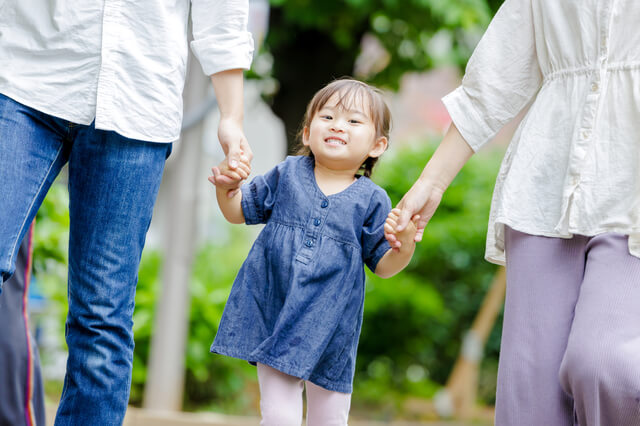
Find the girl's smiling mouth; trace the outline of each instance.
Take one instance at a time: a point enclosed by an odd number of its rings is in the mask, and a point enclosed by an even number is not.
[[[347,144],[346,141],[340,138],[336,137],[329,137],[324,139],[325,143],[329,144],[330,145],[345,145]]]

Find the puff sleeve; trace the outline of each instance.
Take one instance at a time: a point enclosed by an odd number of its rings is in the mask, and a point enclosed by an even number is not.
[[[284,168],[284,163],[281,163],[264,175],[255,177],[251,182],[243,185],[241,189],[242,195],[241,205],[246,225],[265,223],[270,218],[276,199],[278,183]]]
[[[498,11],[468,62],[461,86],[443,98],[443,102],[456,126],[471,148],[476,151],[493,138],[502,127],[519,113],[536,94],[542,84],[542,75],[537,57],[532,0],[506,0]]]
[[[375,271],[379,261],[391,247],[384,235],[384,223],[391,209],[391,202],[384,190],[378,189],[373,194],[366,214],[361,236],[363,260],[371,271]]]

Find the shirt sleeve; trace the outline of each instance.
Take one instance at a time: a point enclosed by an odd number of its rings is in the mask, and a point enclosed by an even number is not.
[[[242,194],[241,205],[246,225],[266,223],[270,217],[275,203],[278,183],[283,171],[283,162],[264,175],[255,177],[252,181],[242,186],[241,190]]]
[[[247,31],[248,15],[248,0],[192,0],[191,14],[193,25],[193,40],[191,44],[192,50],[199,61],[205,74],[210,75],[230,69],[249,69],[252,59],[254,45],[251,33]]]
[[[521,111],[539,90],[542,80],[542,75],[537,57],[532,6],[532,0],[506,0],[498,11],[469,60],[461,86],[442,99],[456,127],[475,152],[494,137],[501,128]]]
[[[375,272],[378,262],[391,247],[384,235],[384,223],[391,209],[391,201],[383,189],[378,189],[372,196],[371,202],[368,209],[362,232],[362,247],[363,259],[365,263],[371,271]]]

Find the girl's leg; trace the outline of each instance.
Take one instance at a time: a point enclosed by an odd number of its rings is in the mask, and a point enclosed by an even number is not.
[[[306,384],[307,406],[307,426],[347,426],[351,398],[351,394],[337,392],[327,390],[312,383],[307,381]]]
[[[576,415],[580,425],[598,426],[611,425],[623,426],[640,425],[640,259],[628,254],[628,237],[616,234],[606,234],[592,238],[587,246],[587,261],[584,280],[582,284],[566,352],[562,364],[560,377],[563,387],[575,400]]]
[[[498,376],[495,422],[497,426],[534,426],[547,425],[560,426],[573,424],[573,405],[570,397],[563,392],[559,382],[558,373],[567,342],[573,318],[573,314],[584,272],[584,250],[587,239],[578,235],[571,239],[548,238],[528,235],[506,228],[507,286]]]
[[[258,363],[257,368],[261,399],[260,403],[262,419],[260,425],[263,426],[300,426],[302,422],[302,411],[303,413],[302,395],[304,383],[301,379],[283,373],[266,365]]]

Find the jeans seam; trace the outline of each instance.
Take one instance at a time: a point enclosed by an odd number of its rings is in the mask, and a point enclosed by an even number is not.
[[[49,177],[52,169],[54,165],[57,161],[63,148],[63,144],[61,144],[56,154],[54,159],[48,169],[36,193],[31,202],[27,211],[30,211],[34,204],[37,197],[41,192],[42,188]],[[15,251],[18,244],[18,238],[16,238],[10,252],[9,263],[7,264],[11,265],[14,259],[15,255]],[[19,229],[23,229],[27,221],[28,215],[26,215]]]

